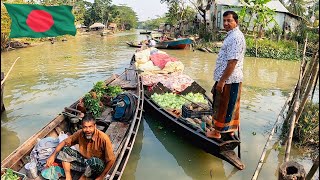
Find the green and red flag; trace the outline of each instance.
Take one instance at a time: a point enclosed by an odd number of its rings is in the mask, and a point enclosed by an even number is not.
[[[37,38],[46,37],[55,37],[61,35],[69,34],[74,36],[76,33],[76,29],[74,23],[74,17],[72,13],[72,6],[65,5],[57,6],[45,6],[33,4],[10,4],[4,3],[6,8],[12,21],[11,26],[10,38],[27,37]]]

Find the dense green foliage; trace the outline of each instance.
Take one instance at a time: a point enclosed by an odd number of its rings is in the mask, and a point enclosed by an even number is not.
[[[314,148],[318,147],[319,143],[319,104],[313,104],[309,101],[304,108],[298,123],[296,124],[293,135],[293,142],[295,142],[295,145],[299,147],[304,147],[313,149]],[[286,137],[289,130],[289,126],[288,122],[284,122],[282,129],[282,132],[281,137]]]
[[[98,98],[94,98],[91,93],[86,93],[84,97],[83,96],[83,101],[86,109],[87,109],[88,112],[92,113],[92,115],[96,118],[100,116],[102,112],[102,108],[100,106],[100,100]]]
[[[265,39],[258,39],[257,42],[257,57],[266,58],[280,59],[289,60],[299,60],[300,58],[300,53],[296,51],[297,47],[296,48],[296,43],[292,41],[279,41],[279,42],[271,40]],[[247,47],[246,52],[246,56],[250,56],[255,57],[256,53],[256,43],[254,39],[249,37],[246,37],[246,43]]]
[[[241,23],[244,27],[244,32],[247,33],[249,25],[253,22],[253,32],[260,32],[265,29],[270,22],[272,22],[276,23],[276,22],[272,16],[276,13],[265,5],[272,0],[241,0],[242,5],[243,4],[242,8],[239,13],[239,19]]]

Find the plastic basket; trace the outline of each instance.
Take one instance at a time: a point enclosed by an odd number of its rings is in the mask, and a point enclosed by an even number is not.
[[[184,104],[182,107],[182,117],[187,118],[200,118],[204,115],[212,115],[213,111],[210,107],[210,110],[196,111],[189,110]]]
[[[20,173],[16,171],[12,170],[14,174],[16,174],[21,178],[18,180],[26,180],[27,179],[25,174]],[[1,175],[7,171],[9,169],[7,168],[1,168]]]

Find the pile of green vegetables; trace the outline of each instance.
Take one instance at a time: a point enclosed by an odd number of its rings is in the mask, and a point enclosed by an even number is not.
[[[103,105],[101,101],[102,97],[105,95],[109,96],[114,97],[123,91],[120,86],[106,86],[104,82],[105,81],[99,81],[95,84],[94,84],[93,88],[88,94],[87,92],[83,98],[83,100],[84,104],[87,110],[91,112],[95,118],[99,117],[104,109],[102,107]]]
[[[191,101],[196,103],[203,103],[208,104],[208,102],[201,93],[189,93],[186,95],[177,95],[173,93],[168,93],[160,94],[154,93],[151,97],[151,99],[157,103],[157,104],[163,108],[176,109],[181,109],[184,104]],[[182,97],[179,96],[184,96]],[[189,99],[190,101],[188,101]]]
[[[14,173],[12,169],[7,169],[6,172],[4,172],[1,176],[1,180],[20,180],[21,178],[15,173]]]

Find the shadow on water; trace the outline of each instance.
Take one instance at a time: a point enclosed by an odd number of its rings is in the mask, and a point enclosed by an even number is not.
[[[4,136],[6,140],[6,143],[1,145],[1,161],[5,158],[11,153],[11,149],[13,149],[17,148],[20,144],[20,140],[17,133],[18,132],[12,131],[7,127],[3,126],[1,126],[1,141],[3,141]],[[1,115],[1,124],[6,122],[7,118],[7,113],[5,110]]]

